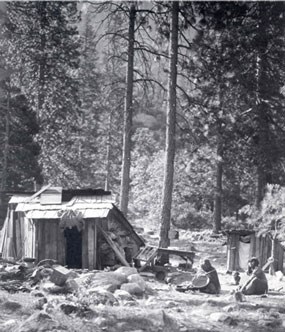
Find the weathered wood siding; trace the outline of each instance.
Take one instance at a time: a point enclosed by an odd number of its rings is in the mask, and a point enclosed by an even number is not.
[[[59,220],[55,219],[56,220],[44,220],[39,219],[35,221],[36,230],[35,239],[35,244],[36,260],[40,261],[44,259],[52,259],[57,260],[60,264],[65,265],[65,239],[63,231],[59,227]]]
[[[96,269],[98,268],[97,259],[98,255],[97,248],[98,232],[97,225],[98,223],[102,224],[102,219],[94,218],[92,219],[86,219],[83,231],[82,238],[82,268],[88,269],[91,270]]]
[[[230,234],[232,235],[228,235],[227,248],[227,271],[234,271],[239,269],[239,256],[238,252],[239,248],[239,235],[237,234]]]
[[[267,235],[257,237],[256,234],[251,234],[250,247],[249,257],[258,257],[261,266],[264,266],[267,261],[270,256],[271,258],[272,243],[271,238]],[[236,270],[240,270],[239,261],[239,241],[240,235],[237,233],[232,233],[228,235],[227,248],[227,271],[231,272]],[[275,254],[277,259],[274,263],[274,267],[277,272],[279,270],[283,272],[284,249],[277,240],[275,248]]]

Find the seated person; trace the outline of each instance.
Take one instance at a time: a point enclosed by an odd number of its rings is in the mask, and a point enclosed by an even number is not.
[[[218,276],[216,269],[212,266],[209,259],[205,259],[201,261],[199,270],[197,272],[198,276],[200,274],[208,275],[209,281],[208,285],[200,289],[200,291],[204,293],[215,294],[219,294],[221,289],[221,288]]]
[[[260,295],[264,294],[268,292],[268,283],[265,274],[259,265],[259,260],[255,257],[254,257],[249,260],[249,266],[248,273],[250,277],[246,283],[242,286],[240,290],[243,294],[248,295]]]

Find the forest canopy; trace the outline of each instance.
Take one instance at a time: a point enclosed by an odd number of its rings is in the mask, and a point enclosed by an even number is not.
[[[131,219],[137,219],[155,225],[171,222],[174,227],[186,229],[199,229],[213,226],[216,231],[239,220],[239,210],[246,205],[260,207],[268,185],[285,186],[284,154],[285,126],[284,100],[285,96],[285,8],[284,2],[201,2],[111,1],[105,2],[13,1],[1,3],[0,118],[0,160],[1,192],[17,190],[34,190],[35,186],[49,183],[69,188],[105,188],[112,191],[123,212]]]

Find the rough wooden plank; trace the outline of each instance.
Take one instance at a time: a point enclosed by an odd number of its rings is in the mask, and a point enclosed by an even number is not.
[[[91,221],[89,221],[87,222],[88,226],[88,267],[90,270],[94,269],[94,226]]]
[[[66,239],[64,235],[64,231],[60,229],[60,228],[58,223],[57,232],[58,245],[57,250],[57,259],[60,264],[65,265],[66,263]]]
[[[227,237],[227,271],[232,271],[232,253],[231,249],[232,241],[232,237],[233,236],[229,235]]]
[[[29,245],[30,247],[28,232],[28,220],[29,219],[25,218],[23,220],[23,230],[24,244],[24,248],[23,253],[25,257],[28,257],[29,255]]]
[[[35,258],[37,263],[39,261],[38,257],[39,258],[38,256],[39,248],[39,228],[38,221],[35,221]]]
[[[20,220],[20,225],[21,241],[21,249],[24,256],[25,256],[25,223],[24,225],[25,220],[24,220],[25,218],[23,213],[22,212],[18,212],[18,216]]]
[[[94,266],[95,270],[97,267],[97,239],[98,241],[97,237],[98,233],[97,235],[98,230],[97,225],[97,220],[95,219],[93,223],[94,223],[94,249],[93,247],[94,252],[93,254]]]
[[[264,265],[267,261],[267,259],[268,255],[267,257],[268,247],[268,242],[266,237],[262,236],[262,254],[261,265]]]
[[[15,221],[15,247],[16,257],[17,259],[21,259],[23,255],[21,245],[21,231],[20,222],[19,218],[16,218]]]
[[[283,273],[284,270],[283,265],[284,255],[284,251],[282,247],[280,246],[282,245],[278,245],[279,250],[278,259],[278,269]]]
[[[256,242],[255,257],[257,257],[260,261],[260,244],[261,240],[259,236],[258,238],[256,235]]]
[[[57,237],[57,222],[56,220],[52,220],[50,224],[50,232],[51,236],[50,241],[50,258],[56,260],[57,258],[57,244],[58,246]]]
[[[12,210],[11,209],[9,215],[8,230],[7,235],[10,239],[13,235],[13,221],[12,223],[14,211]]]
[[[33,257],[34,253],[34,247],[35,235],[34,233],[35,231],[33,223],[31,220],[24,217],[25,231],[25,238],[28,243],[25,249],[25,257]]]
[[[87,221],[84,221],[85,225],[85,226],[82,232],[82,267],[83,269],[87,269],[88,267],[88,225]]]
[[[233,270],[238,270],[240,269],[239,264],[239,236],[238,234],[234,234],[233,239],[233,244],[232,242],[233,248]]]
[[[255,234],[252,234],[250,237],[250,251],[249,256],[251,257],[255,256],[255,246],[256,248]]]
[[[51,259],[51,234],[52,236],[51,231],[52,230],[51,225],[49,221],[43,221],[43,222],[45,225],[45,259]]]
[[[35,224],[34,220],[29,220],[32,230],[32,250],[31,255],[32,253],[31,257],[34,258],[35,258],[35,242],[36,244],[35,235]]]
[[[46,258],[45,246],[46,238],[46,231],[45,227],[46,223],[42,220],[40,220],[40,225],[41,237],[40,248],[39,259],[42,260]]]
[[[3,256],[4,246],[5,242],[6,244],[7,234],[7,219],[6,219],[3,227],[0,233],[1,234],[0,245],[0,254],[1,252]]]

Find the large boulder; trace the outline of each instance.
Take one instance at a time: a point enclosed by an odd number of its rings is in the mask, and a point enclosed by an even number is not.
[[[119,288],[122,284],[127,282],[127,277],[123,274],[115,272],[109,271],[111,272],[102,272],[95,274],[92,278],[90,282],[90,286],[91,288],[98,287],[104,287],[108,286],[109,291],[114,291]]]

